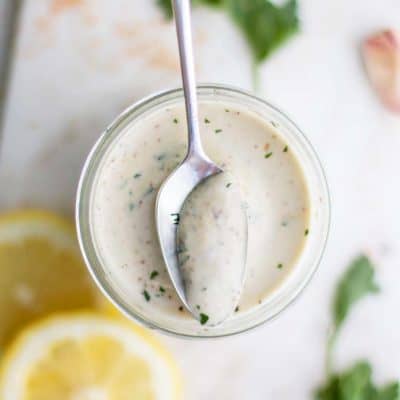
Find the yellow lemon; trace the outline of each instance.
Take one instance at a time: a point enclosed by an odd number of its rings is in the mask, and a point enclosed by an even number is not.
[[[48,212],[27,210],[0,215],[0,349],[24,325],[34,319],[54,311],[81,308],[88,308],[96,303],[98,294],[84,265],[78,247],[74,227],[70,221]]]
[[[122,320],[94,313],[71,313],[48,318],[34,325],[21,334],[6,352],[1,368],[0,377],[0,399],[6,400],[176,400],[181,398],[180,379],[175,365],[171,357],[161,345],[145,330]]]

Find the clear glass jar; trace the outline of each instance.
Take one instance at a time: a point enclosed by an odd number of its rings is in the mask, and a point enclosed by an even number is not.
[[[96,249],[91,224],[91,204],[96,173],[107,151],[117,139],[120,133],[134,121],[157,110],[183,102],[182,90],[172,90],[156,94],[133,105],[123,112],[106,130],[101,136],[90,153],[83,169],[77,194],[76,219],[79,242],[86,263],[92,276],[102,291],[115,306],[127,316],[151,328],[155,328],[165,332],[188,337],[220,337],[240,333],[258,326],[275,317],[297,297],[310,280],[319,265],[326,243],[329,229],[330,213],[329,193],[323,170],[316,154],[308,140],[296,125],[279,109],[267,102],[241,90],[232,87],[213,85],[203,85],[198,88],[199,101],[211,100],[233,104],[249,109],[278,127],[279,132],[295,154],[301,165],[308,184],[311,208],[309,237],[296,265],[284,283],[260,305],[247,311],[238,313],[220,326],[210,328],[200,327],[197,321],[182,323],[174,319],[162,318],[158,315],[145,315],[126,301],[113,283]]]

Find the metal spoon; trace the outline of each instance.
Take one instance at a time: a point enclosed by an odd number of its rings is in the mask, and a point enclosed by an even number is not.
[[[163,257],[171,280],[180,299],[187,309],[191,312],[186,299],[184,283],[180,271],[176,251],[176,245],[177,217],[187,196],[199,183],[208,177],[223,172],[218,166],[207,157],[202,146],[198,121],[198,109],[192,43],[192,37],[190,7],[190,0],[173,0],[173,4],[179,50],[188,129],[188,151],[184,160],[171,174],[164,182],[159,190],[156,202],[156,224]]]

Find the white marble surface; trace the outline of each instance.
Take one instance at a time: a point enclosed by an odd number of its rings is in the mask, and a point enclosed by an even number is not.
[[[242,336],[213,341],[186,341],[168,337],[161,338],[172,349],[184,371],[187,399],[252,399],[307,400],[323,375],[324,348],[329,321],[329,305],[335,281],[351,258],[362,250],[371,255],[377,264],[377,276],[382,288],[382,293],[365,301],[355,310],[340,339],[337,362],[341,367],[361,356],[373,360],[377,382],[400,377],[400,191],[400,119],[385,111],[369,88],[359,57],[359,45],[362,38],[376,29],[387,26],[400,27],[400,0],[300,0],[303,25],[302,33],[274,56],[262,68],[262,95],[283,107],[300,125],[314,144],[325,166],[332,194],[333,218],[329,244],[319,272],[300,299],[274,322]],[[75,0],[76,6],[54,11],[54,5],[69,3],[61,0],[25,0],[8,104],[0,168],[0,208],[6,209],[18,206],[40,206],[72,214],[75,189],[80,167],[92,143],[108,122],[130,103],[156,90],[174,86],[179,82],[173,26],[162,22],[161,15],[150,0]],[[218,12],[202,9],[195,12],[197,63],[199,80],[228,83],[247,88],[251,86],[250,65],[246,47],[241,37],[225,16]]]

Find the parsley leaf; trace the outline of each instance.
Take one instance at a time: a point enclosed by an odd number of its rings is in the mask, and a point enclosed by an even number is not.
[[[328,341],[326,359],[326,367],[328,375],[331,373],[332,365],[332,354],[339,331],[351,308],[355,303],[365,296],[371,293],[377,293],[378,287],[374,281],[374,268],[370,260],[364,255],[359,255],[350,265],[348,269],[340,280],[337,287],[333,303],[333,328]]]
[[[400,400],[400,384],[399,382],[395,382],[387,385],[378,392],[376,396],[375,400]]]
[[[212,6],[218,6],[222,4],[223,4],[224,0],[197,0],[197,2]]]
[[[207,314],[201,313],[200,314],[200,321],[201,325],[202,325],[206,324],[209,318]]]
[[[253,56],[257,63],[264,61],[271,53],[299,29],[299,20],[297,14],[297,0],[288,0],[281,6],[274,5],[270,0],[226,0],[225,3],[232,17],[244,34],[252,50]]]
[[[318,390],[316,397],[319,400],[365,400],[374,398],[375,390],[371,382],[371,375],[372,373],[370,365],[365,361],[361,361],[354,365],[353,367],[341,374],[332,376],[326,385]]]
[[[152,280],[158,276],[159,274],[159,272],[155,270],[153,270],[150,275],[150,280]]]
[[[164,13],[166,18],[171,19],[173,16],[173,12],[171,0],[157,0],[157,3]]]
[[[334,300],[333,309],[335,327],[338,329],[341,325],[347,316],[351,307],[360,299],[370,293],[375,293],[379,290],[378,287],[374,281],[374,269],[370,260],[366,256],[361,255],[352,262],[348,270],[339,282]]]
[[[259,63],[265,60],[273,51],[287,40],[291,36],[298,31],[299,27],[297,0],[286,0],[286,3],[281,6],[276,5],[269,0],[192,0],[193,5],[201,5],[222,6],[229,14],[245,36],[252,51],[255,62]],[[166,17],[170,19],[173,15],[171,0],[157,0],[157,4],[162,8]]]
[[[142,293],[146,301],[149,302],[151,298],[151,297],[147,290],[144,290]]]
[[[340,374],[333,375],[325,386],[319,389],[316,394],[316,399],[321,400],[400,400],[399,382],[390,383],[381,389],[376,388],[371,379],[372,373],[372,369],[369,363],[365,361],[360,361],[346,371]]]
[[[327,382],[316,391],[315,398],[318,400],[400,400],[400,382],[395,382],[391,383],[381,388],[377,388],[372,381],[372,369],[370,364],[365,361],[359,361],[354,366],[343,372],[332,374],[331,370],[332,358],[332,353],[339,330],[348,315],[351,308],[355,303],[368,294],[377,292],[378,288],[374,280],[374,269],[372,263],[365,255],[361,255],[352,262],[347,271],[339,282],[336,292],[333,305],[333,314],[334,326],[333,331],[328,343],[327,354]]]

